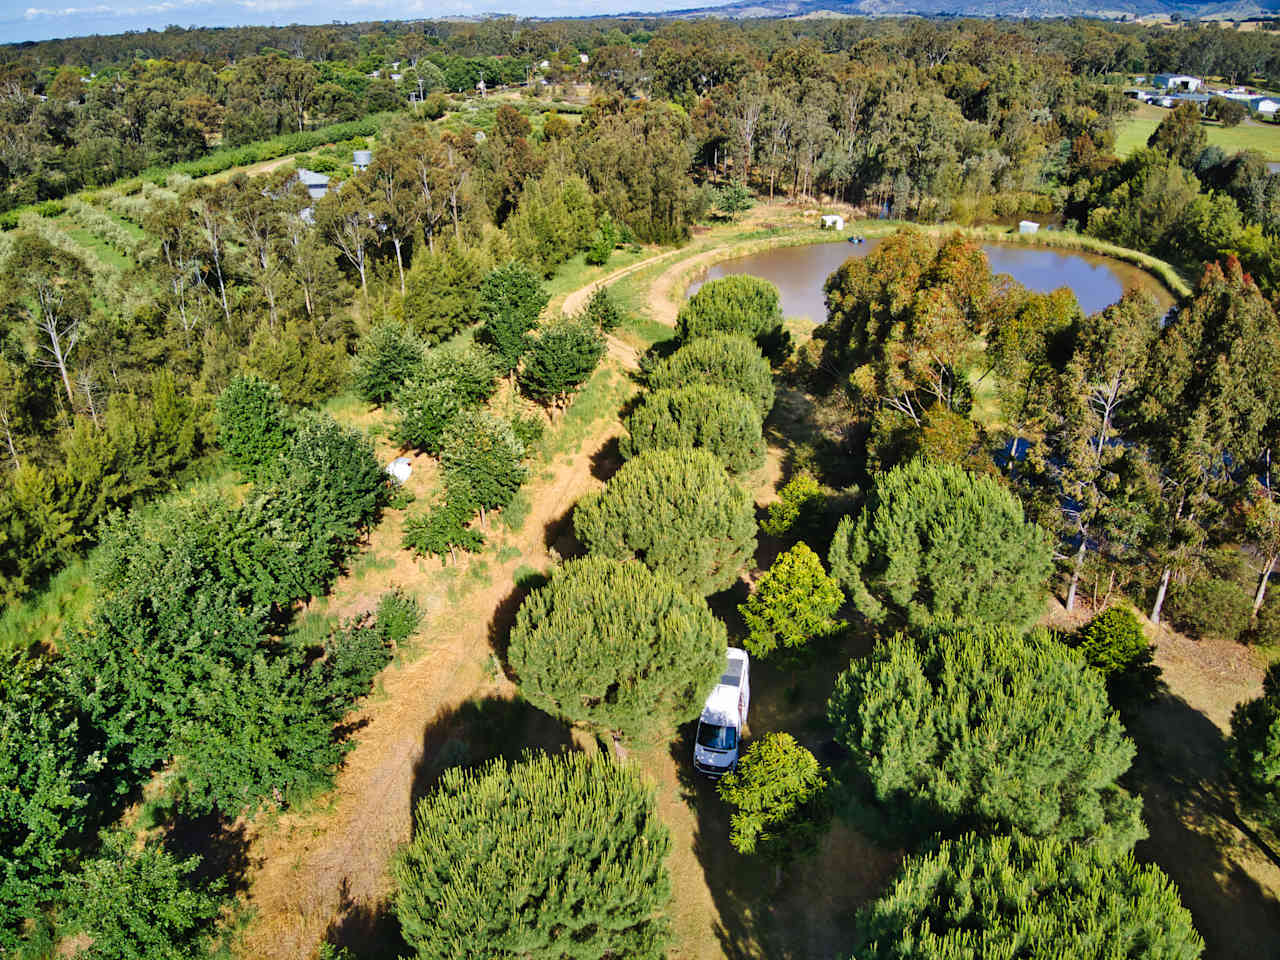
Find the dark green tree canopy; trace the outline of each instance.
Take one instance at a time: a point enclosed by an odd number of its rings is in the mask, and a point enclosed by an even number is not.
[[[1051,550],[1045,533],[1024,519],[1023,509],[1017,498],[992,477],[975,475],[950,464],[935,464],[919,458],[879,476],[870,499],[856,519],[847,516],[839,523],[829,556],[831,570],[859,612],[874,624],[898,619],[915,627],[946,620],[1025,626],[1035,621],[1044,610],[1044,585],[1051,568]]]
[[[458,396],[468,403],[480,403],[490,398],[495,391],[500,365],[499,359],[490,347],[460,337],[425,352],[418,376],[424,382],[450,382]]]
[[[733,473],[745,473],[762,467],[765,457],[765,446],[760,416],[747,395],[739,391],[706,384],[654,391],[648,394],[627,420],[628,433],[621,439],[620,448],[623,456],[629,458],[649,450],[672,448],[704,449],[713,454]]]
[[[537,274],[519,262],[512,262],[491,270],[479,286],[477,308],[484,319],[477,336],[493,346],[504,372],[514,371],[529,346],[528,335],[537,325],[539,315],[550,298]]]
[[[1207,134],[1202,125],[1202,114],[1198,106],[1192,103],[1182,103],[1165,117],[1148,139],[1147,146],[1162,151],[1179,164],[1190,169],[1207,145]]]
[[[753,555],[757,544],[754,505],[749,494],[730,478],[720,461],[704,450],[668,449],[643,453],[624,464],[603,491],[582,497],[574,512],[575,533],[590,552],[617,559],[637,558],[651,569],[672,575],[683,586],[706,595],[730,588]]]
[[[396,321],[385,321],[373,327],[361,340],[352,368],[352,380],[357,393],[364,399],[372,403],[384,403],[393,397],[400,388],[418,372],[423,360],[424,344],[410,328]]]
[[[445,432],[456,416],[468,405],[453,381],[447,379],[437,380],[414,379],[402,386],[396,396],[395,405],[398,417],[393,428],[393,439],[402,446],[435,454],[439,453]]]
[[[766,280],[745,274],[736,274],[708,281],[680,308],[677,319],[681,339],[686,342],[715,333],[738,334],[755,341],[766,355],[785,355],[790,349],[784,349],[783,319],[777,286]]]
[[[851,754],[850,764],[871,790],[870,801],[894,824],[918,839],[936,831],[952,836],[966,829],[1017,829],[1034,836],[1052,836],[1092,843],[1112,851],[1127,850],[1146,833],[1140,819],[1141,801],[1116,785],[1133,760],[1135,749],[1109,705],[1101,676],[1043,631],[1024,636],[1006,627],[937,627],[880,642],[870,657],[854,661],[838,679],[828,705],[828,717]]]
[[[219,442],[233,463],[251,479],[262,476],[271,471],[280,455],[287,449],[291,428],[289,415],[278,387],[254,375],[236,376],[219,396],[215,406]]]
[[[564,405],[571,394],[591,377],[604,353],[605,345],[603,336],[595,326],[582,319],[560,318],[540,326],[530,341],[519,377],[521,391],[533,399],[546,405]]]
[[[510,766],[501,758],[478,770],[446,769],[435,789],[416,806],[413,839],[395,861],[396,909],[404,935],[418,960],[444,960],[462,955],[507,960],[621,957],[654,960],[665,957],[668,927],[662,915],[671,893],[665,862],[670,839],[655,810],[652,789],[634,772],[601,754],[572,753],[560,756],[534,755]]]
[[[137,960],[144,957],[159,960],[197,960],[208,955],[210,937],[221,912],[220,883],[204,884],[196,878],[199,856],[180,861],[154,841],[134,851],[131,834],[115,833],[106,836],[102,855],[88,862],[76,880],[70,913],[71,927],[89,937],[92,943],[74,954],[80,960]]]
[[[414,257],[413,265],[407,275],[407,292],[403,302],[403,312],[406,322],[428,344],[436,344],[484,317],[479,302],[479,289],[489,265],[482,251],[447,243],[434,252],[423,252]]]
[[[762,419],[766,417],[774,404],[775,388],[771,369],[757,347],[747,338],[733,334],[713,334],[690,342],[656,364],[649,373],[648,382],[651,389],[656,390],[697,385],[714,385],[743,392],[751,399]]]
[[[510,638],[509,658],[525,697],[540,708],[575,723],[587,723],[598,730],[643,736],[667,734],[678,724],[696,717],[723,667],[727,643],[725,626],[712,615],[704,600],[693,596],[666,574],[652,572],[641,564],[600,557],[588,557],[570,561],[554,572],[548,584],[531,593],[520,607]]]
[[[1197,960],[1205,947],[1171,880],[1155,865],[1137,863],[1129,853],[1114,860],[1097,846],[1019,835],[986,838],[971,834],[943,843],[935,853],[909,858],[892,889],[859,913],[854,955],[860,960],[990,960],[998,957],[1052,960],[1059,958],[1124,957],[1136,960]]]
[[[1264,676],[1263,696],[1238,704],[1234,709],[1231,720],[1231,734],[1228,742],[1226,762],[1247,808],[1262,818],[1273,829],[1280,827],[1280,665],[1273,664]]]

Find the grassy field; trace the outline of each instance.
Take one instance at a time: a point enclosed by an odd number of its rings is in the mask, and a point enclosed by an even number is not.
[[[1205,121],[1203,125],[1210,145],[1215,145],[1230,153],[1248,149],[1259,151],[1268,161],[1280,161],[1280,126],[1247,121],[1233,128],[1226,128],[1215,122]],[[1116,154],[1124,159],[1145,146],[1148,139],[1162,120],[1171,111],[1149,104],[1139,104],[1136,111],[1117,125]]]

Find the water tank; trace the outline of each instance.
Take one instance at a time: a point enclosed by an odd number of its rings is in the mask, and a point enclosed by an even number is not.
[[[358,170],[362,170],[368,167],[372,159],[372,152],[368,150],[355,150],[353,153],[353,165]]]

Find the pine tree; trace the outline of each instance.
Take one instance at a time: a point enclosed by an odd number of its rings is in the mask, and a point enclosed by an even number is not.
[[[813,851],[830,815],[827,793],[828,784],[822,768],[811,752],[796,742],[790,734],[775,732],[755,741],[747,748],[736,769],[725,775],[717,784],[717,791],[725,802],[736,808],[731,817],[730,843],[741,853],[748,854],[759,852],[780,863],[788,862],[796,856]]]
[[[549,583],[528,596],[518,611],[510,639],[509,660],[528,701],[550,713],[619,736],[651,736],[669,734],[676,725],[697,716],[725,661],[726,631],[701,598],[691,596],[668,575],[651,572],[640,564],[599,557],[571,560],[553,573]]]
[[[1245,807],[1258,816],[1274,830],[1280,829],[1280,665],[1273,664],[1264,676],[1263,696],[1238,704],[1234,709],[1231,720],[1231,734],[1227,744],[1226,764],[1238,788]]]
[[[1116,604],[1101,612],[1075,634],[1067,638],[1068,644],[1077,649],[1088,664],[1101,673],[1106,682],[1111,701],[1118,707],[1127,707],[1152,699],[1161,686],[1161,669],[1154,664],[1154,646],[1148,641],[1134,612],[1126,606]]]
[[[744,644],[753,657],[765,657],[781,648],[793,653],[799,652],[812,640],[827,637],[839,631],[846,625],[835,617],[844,601],[844,595],[836,581],[827,575],[818,556],[802,541],[779,556],[761,578],[747,602],[738,607],[748,631]]]
[[[637,558],[650,568],[670,575],[683,585],[704,595],[729,588],[753,555],[757,544],[754,505],[749,494],[731,479],[720,462],[707,451],[672,449],[647,452],[627,461],[601,492],[585,495],[574,510],[574,528],[579,539],[591,553],[618,559]]]
[[[617,328],[622,320],[622,312],[605,286],[598,286],[592,294],[584,311],[584,319],[588,322],[593,324],[606,334]]]
[[[943,620],[1028,625],[1041,615],[1045,600],[1044,584],[1052,567],[1048,540],[1039,528],[1025,521],[1020,502],[994,478],[974,475],[954,466],[918,459],[878,477],[871,499],[856,519],[847,516],[839,523],[829,557],[830,569],[860,613],[875,624],[897,619],[916,627]]]
[[[747,338],[732,334],[713,334],[693,341],[683,346],[670,356],[656,363],[648,375],[648,384],[652,391],[696,385],[712,385],[743,392],[751,399],[762,419],[767,417],[774,403],[775,388],[771,369],[757,347]]]
[[[816,520],[821,509],[824,498],[821,486],[809,472],[800,470],[779,490],[779,499],[769,505],[766,519],[761,524],[762,531],[771,536],[782,537],[799,527],[801,533]]]
[[[1136,960],[1197,960],[1205,947],[1172,881],[1155,865],[1137,863],[1129,853],[1114,859],[1096,845],[1019,835],[987,837],[971,834],[941,844],[935,853],[908,858],[892,889],[858,913],[854,955],[861,960],[987,960],[1016,957],[1031,960],[1095,957],[1124,957]]]
[[[937,832],[952,836],[967,828],[1016,829],[1035,836],[1051,836],[1093,843],[1112,851],[1127,850],[1145,834],[1139,815],[1142,802],[1116,785],[1132,763],[1136,751],[1108,702],[1101,676],[1043,631],[1023,636],[1006,627],[968,627],[931,628],[880,643],[869,657],[853,662],[837,681],[828,705],[828,718],[850,753],[850,764],[872,791],[867,800],[894,826],[918,838]]]
[[[621,439],[620,447],[623,457],[628,458],[649,450],[671,448],[704,449],[713,454],[732,472],[739,474],[755,470],[764,465],[765,445],[760,417],[748,397],[740,391],[705,385],[693,385],[682,388],[650,392],[627,420],[628,434]]]
[[[505,960],[532,958],[611,957],[658,960],[665,956],[668,928],[663,913],[671,893],[665,864],[670,837],[656,814],[652,788],[635,773],[600,754],[570,753],[558,756],[529,755],[514,765],[498,759],[479,769],[449,768],[414,811],[413,839],[394,860],[395,906],[403,934],[417,960],[446,960],[460,956]]]
[[[521,391],[534,400],[554,408],[567,407],[569,396],[588,380],[597,367],[604,352],[604,339],[596,328],[582,320],[563,318],[542,325],[531,339],[519,377]]]
[[[735,274],[706,282],[679,310],[677,323],[681,340],[687,342],[716,333],[741,335],[755,342],[766,356],[781,360],[791,353],[790,336],[783,329],[783,320],[778,289],[770,281],[744,274]]]

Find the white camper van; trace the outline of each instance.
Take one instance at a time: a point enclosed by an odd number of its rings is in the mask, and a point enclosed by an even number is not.
[[[749,657],[744,650],[730,647],[727,651],[727,664],[724,672],[707,700],[699,720],[694,750],[694,765],[697,770],[709,776],[719,777],[733,769],[737,763],[742,730],[746,725],[750,696],[749,673]]]

